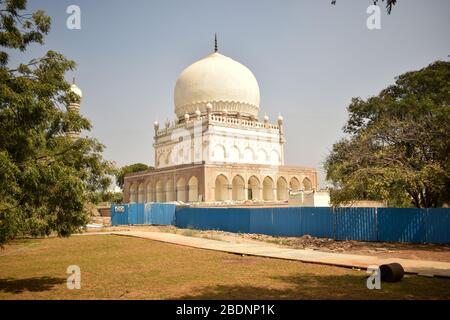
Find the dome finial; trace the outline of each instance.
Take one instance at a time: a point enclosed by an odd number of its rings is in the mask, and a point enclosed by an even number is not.
[[[218,48],[217,37],[217,33],[215,33],[215,43],[214,52],[218,52]]]

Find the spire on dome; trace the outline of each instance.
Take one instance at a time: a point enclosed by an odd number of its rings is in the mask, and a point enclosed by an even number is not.
[[[215,32],[215,43],[214,52],[218,52],[218,46],[217,39],[217,35]]]
[[[73,82],[70,86],[70,90],[81,98],[82,98],[82,92],[80,88],[76,85],[75,77],[73,77]]]

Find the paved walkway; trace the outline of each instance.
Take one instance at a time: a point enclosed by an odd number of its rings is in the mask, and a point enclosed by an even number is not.
[[[160,232],[138,231],[119,231],[115,232],[109,232],[91,233],[94,234],[108,234],[137,237],[147,239],[191,247],[225,252],[239,254],[293,260],[330,265],[360,268],[365,269],[371,265],[380,265],[395,262],[400,263],[406,272],[416,274],[428,276],[437,276],[450,277],[450,263],[444,262],[420,260],[387,258],[349,254],[323,252],[311,250],[282,248],[263,244],[240,244],[202,238],[192,237],[169,233]]]

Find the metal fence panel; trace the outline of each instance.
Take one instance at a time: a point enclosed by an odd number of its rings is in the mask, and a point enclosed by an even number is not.
[[[231,232],[236,232],[249,233],[249,210],[245,208],[179,208],[176,213],[176,225],[183,228],[191,228],[203,230],[221,230]]]
[[[228,215],[226,211],[223,215],[228,216],[226,220],[228,225],[224,231],[243,233],[250,233],[250,210],[247,208],[229,208]]]
[[[425,237],[425,241],[431,243],[450,243],[450,209],[444,208],[427,209],[425,217],[425,226],[426,230]]]
[[[378,241],[399,242],[412,242],[416,243],[425,242],[425,219],[426,209],[408,208],[379,208],[377,216],[378,234]]]
[[[307,234],[312,236],[334,238],[340,240],[386,241],[395,242],[413,242],[450,243],[450,209],[446,208],[439,209],[361,208],[323,208],[305,207],[271,208],[177,208],[173,204],[151,203],[144,204],[135,203],[111,206],[111,225],[146,224],[175,225],[182,228],[193,228],[203,230],[220,230],[232,232],[257,233],[278,236],[301,236]]]
[[[272,208],[272,230],[271,234],[277,236],[301,236],[300,223],[300,211],[293,208]]]
[[[143,203],[137,203],[136,206],[136,214],[135,223],[133,224],[138,224],[142,225],[145,224],[145,204]]]
[[[300,235],[309,235],[317,237],[334,238],[334,217],[333,213],[332,208],[322,207],[295,207],[291,209],[299,210],[300,214],[300,223],[301,231]]]
[[[273,235],[273,212],[272,208],[249,208],[249,233],[255,233],[262,234]]]
[[[128,211],[129,205],[127,204],[123,204],[117,205],[119,204],[113,204],[111,208],[111,223],[113,226],[122,225],[128,225]]]
[[[148,207],[147,203],[147,212],[151,213],[147,216],[148,224],[167,225],[175,225],[175,214],[176,206],[173,204],[151,203]]]
[[[334,212],[335,216],[335,229],[336,231],[335,236],[337,240],[349,240],[372,241],[377,241],[377,231],[376,208],[336,208]]]

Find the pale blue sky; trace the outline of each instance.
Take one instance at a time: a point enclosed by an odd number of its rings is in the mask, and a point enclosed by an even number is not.
[[[266,112],[274,121],[279,112],[284,116],[287,138],[285,163],[320,167],[332,146],[342,135],[341,129],[347,118],[346,108],[353,96],[367,97],[375,94],[394,81],[395,76],[407,71],[421,68],[438,59],[445,59],[450,53],[450,0],[400,0],[389,17],[383,9],[381,30],[369,31],[366,26],[366,8],[371,4],[371,0],[338,0],[337,6],[332,6],[330,0],[297,0],[293,1],[257,0],[161,0],[157,1],[81,0],[36,0],[29,2],[29,9],[44,9],[52,18],[52,30],[42,47],[34,46],[25,54],[15,54],[10,62],[26,61],[31,57],[41,56],[51,48],[78,62],[77,72],[66,75],[68,80],[75,76],[84,96],[81,112],[92,121],[94,128],[91,134],[106,145],[105,157],[121,165],[137,162],[153,164],[153,121],[174,120],[173,91],[176,79],[183,69],[212,51],[214,32],[218,32],[220,52],[248,66],[258,79],[261,93],[261,119]],[[73,3],[81,7],[81,30],[66,29],[66,8]]]

